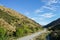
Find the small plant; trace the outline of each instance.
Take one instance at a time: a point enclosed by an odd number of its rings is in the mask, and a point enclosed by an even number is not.
[[[0,27],[0,40],[4,40],[6,32],[6,30],[4,28]]]

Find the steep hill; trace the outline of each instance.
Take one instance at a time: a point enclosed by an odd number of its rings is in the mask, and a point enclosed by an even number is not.
[[[59,24],[60,24],[60,18],[58,18],[58,19],[53,21],[45,26],[44,27],[46,28],[55,26]]]
[[[30,34],[31,33],[33,33],[41,29],[42,29],[41,25],[35,22],[34,20],[30,19],[27,17],[17,12],[16,11],[9,8],[3,7],[5,6],[0,6],[0,28],[3,28],[0,30],[5,30],[7,30],[2,32],[2,31],[0,32],[2,33],[5,32],[4,36],[7,36],[5,35],[10,36],[19,37]],[[3,34],[1,34],[1,35],[2,35]]]
[[[51,32],[48,36],[49,40],[60,40],[60,18],[58,18],[58,19],[45,26],[47,29],[48,27],[49,32],[50,30]]]

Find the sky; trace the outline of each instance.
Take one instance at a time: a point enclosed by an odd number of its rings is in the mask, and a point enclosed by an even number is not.
[[[24,15],[28,17],[33,20],[42,25],[46,25],[54,20],[58,19],[59,17],[60,19],[60,0],[0,0],[0,5],[10,8],[11,8]]]

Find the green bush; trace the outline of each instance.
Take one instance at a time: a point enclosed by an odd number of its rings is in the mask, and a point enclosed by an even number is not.
[[[17,29],[16,30],[16,36],[18,37],[22,37],[24,34],[24,30],[19,28]]]
[[[0,27],[0,40],[4,40],[6,32],[6,30],[4,28]]]

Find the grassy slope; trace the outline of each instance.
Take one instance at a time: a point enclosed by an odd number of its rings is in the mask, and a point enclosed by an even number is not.
[[[0,6],[0,22],[1,20],[0,24],[0,28],[2,25],[2,28],[6,30],[5,33],[4,37],[6,35],[12,37],[12,36],[15,37],[21,37],[28,34],[33,33],[39,30],[40,29],[42,29],[41,25],[40,25],[34,21],[25,16],[24,16],[21,14],[20,14],[17,12],[11,9],[3,7],[4,6]],[[1,31],[1,33],[2,33],[2,32]]]

